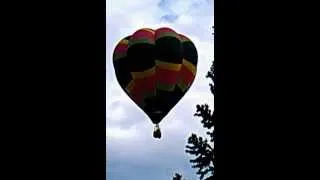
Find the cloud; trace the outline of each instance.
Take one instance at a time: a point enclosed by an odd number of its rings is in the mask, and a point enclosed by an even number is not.
[[[175,14],[167,14],[169,15],[165,15],[161,17],[161,23],[163,19],[164,23],[165,22],[173,23],[174,22],[178,19],[179,16]]]
[[[188,177],[188,179],[198,179],[195,174],[195,171],[190,173],[189,169],[190,164],[182,160],[174,161],[162,156],[162,159],[166,160],[170,162],[164,166],[155,161],[155,162],[148,164],[144,164],[138,163],[142,161],[128,161],[124,160],[118,161],[114,160],[110,160],[110,165],[111,167],[107,169],[107,180],[130,179],[148,179],[157,180],[172,179],[175,172],[183,173],[184,177]]]

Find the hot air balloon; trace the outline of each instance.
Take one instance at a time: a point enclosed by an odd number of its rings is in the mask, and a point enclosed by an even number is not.
[[[178,33],[168,27],[164,27],[155,30],[148,28],[139,29],[131,35],[124,38],[116,45],[113,54],[113,64],[117,80],[124,91],[146,114],[155,126],[153,134],[153,138],[161,138],[161,132],[159,126],[161,121],[186,93],[192,84],[196,76],[198,56],[196,48],[192,41],[184,35]]]

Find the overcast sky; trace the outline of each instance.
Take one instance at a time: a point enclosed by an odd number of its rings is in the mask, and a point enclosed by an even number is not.
[[[214,57],[213,51],[214,47],[212,32],[213,19],[213,0],[141,0],[137,1],[125,0],[108,0],[106,9],[107,13],[107,47],[106,51],[107,55],[107,91],[106,97],[107,105],[106,109],[107,117],[107,180],[171,180],[175,172],[179,172],[188,180],[198,179],[196,175],[196,170],[191,168],[189,161],[191,157],[185,153],[185,147],[188,138],[193,132],[203,136],[205,133],[199,119],[193,116],[196,110],[196,104],[208,103],[213,109],[213,97],[209,89],[209,79],[205,78]],[[112,63],[112,56],[114,48],[120,39],[144,27],[156,29],[160,27],[169,27],[181,34],[188,36],[194,43],[197,49],[199,55],[196,79],[187,93],[162,121],[160,124],[162,135],[161,139],[154,139],[152,135],[153,129],[153,125],[146,115],[140,110],[122,90],[116,80],[114,69]]]

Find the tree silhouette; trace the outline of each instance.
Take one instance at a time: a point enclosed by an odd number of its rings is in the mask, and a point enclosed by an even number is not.
[[[206,104],[202,105],[196,105],[197,111],[194,115],[202,118],[201,122],[203,125],[203,127],[207,129],[207,134],[210,138],[209,142],[206,138],[204,138],[193,134],[189,137],[188,141],[188,145],[186,145],[186,153],[187,153],[196,157],[190,160],[192,167],[198,169],[197,173],[200,177],[201,180],[206,176],[209,176],[205,179],[213,179],[214,169],[214,152],[213,147],[209,144],[214,142],[215,138],[214,137],[214,112],[210,110],[209,106]],[[211,68],[206,77],[209,78],[213,81],[214,76],[213,75],[214,64],[212,64]],[[210,83],[210,90],[213,95],[214,88],[212,83]]]
[[[209,107],[208,104],[196,105],[197,110],[194,116],[201,117],[201,122],[203,126],[207,131],[206,133],[211,140],[195,135],[197,134],[193,134],[188,138],[188,142],[185,152],[196,157],[190,160],[192,167],[198,170],[196,175],[199,175],[200,180],[206,179],[204,180],[212,180],[214,173],[214,149],[212,145],[215,140],[214,127],[215,113]],[[211,93],[214,95],[214,87],[213,83],[214,79],[214,62],[213,62],[209,71],[205,77],[211,79],[212,83],[209,83]],[[176,175],[172,180],[179,180],[183,177],[181,175],[176,173]]]
[[[182,175],[181,175],[177,173],[176,173],[174,177],[173,176],[173,180],[182,180]]]

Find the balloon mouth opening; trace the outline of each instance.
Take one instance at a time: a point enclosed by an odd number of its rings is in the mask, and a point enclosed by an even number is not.
[[[161,133],[160,128],[158,124],[156,124],[154,128],[153,135],[154,138],[156,138],[160,139],[161,137]]]

